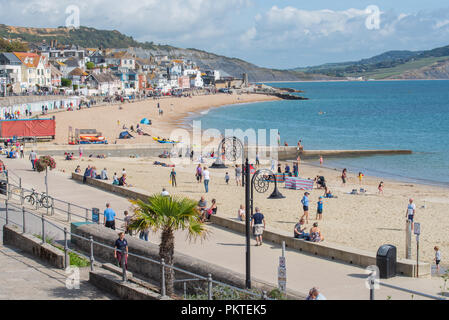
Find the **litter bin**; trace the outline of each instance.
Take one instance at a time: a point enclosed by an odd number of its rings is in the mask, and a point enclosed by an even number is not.
[[[397,250],[395,246],[391,245],[382,245],[377,252],[376,260],[376,264],[379,269],[379,277],[382,279],[386,279],[390,278],[395,277],[396,273],[397,254]]]
[[[0,194],[5,195],[7,195],[7,185],[6,181],[2,180],[0,182]]]

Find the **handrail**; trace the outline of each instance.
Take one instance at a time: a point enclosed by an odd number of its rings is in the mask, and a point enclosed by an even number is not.
[[[72,207],[90,211],[92,210],[92,208],[88,208],[63,200],[55,198],[49,195],[48,196],[49,198],[53,200],[53,202],[57,202],[66,204],[71,206]],[[26,192],[33,193],[33,190],[27,189],[23,187],[8,182],[8,187],[12,186],[13,187],[17,190],[22,190]],[[81,218],[85,219],[86,217],[85,216],[81,216],[75,213],[71,212],[70,213],[72,215]],[[66,210],[58,208],[54,206],[53,210],[54,209],[61,211],[65,213],[68,213]],[[117,217],[116,216],[116,220],[121,222],[125,222],[125,220]],[[35,192],[41,195],[45,195],[45,192],[36,192],[36,189]],[[93,220],[92,219],[88,217],[88,221],[93,222]]]
[[[128,252],[128,256],[133,256],[158,265],[162,265],[166,268],[181,272],[187,275],[194,277],[199,281],[208,281],[215,284],[231,288],[240,292],[251,295],[256,298],[260,298],[263,296],[252,292],[248,291],[222,282],[210,279],[208,277],[202,276],[172,265],[163,264],[163,262],[156,260],[130,252]],[[47,223],[59,230],[62,231],[68,235],[88,241],[93,245],[94,244],[104,247],[111,250],[118,250],[116,248],[97,241],[89,239],[83,236],[72,233],[68,231],[48,220],[28,210],[24,207],[19,207],[16,205],[8,202],[8,206],[16,209],[23,210],[23,212],[31,215],[40,219],[43,223]],[[68,250],[75,253],[87,258],[84,254],[80,252],[69,248],[65,248]],[[12,223],[18,226],[24,226],[19,223],[16,223],[8,219],[8,223]],[[187,280],[179,280],[179,282],[185,281]],[[165,282],[165,278],[161,280]],[[89,257],[93,260],[94,257]]]

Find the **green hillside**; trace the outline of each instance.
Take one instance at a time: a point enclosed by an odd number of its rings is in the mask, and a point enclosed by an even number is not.
[[[403,75],[404,72],[417,71],[423,68],[430,68],[436,64],[442,62],[449,62],[449,46],[424,51],[390,51],[370,58],[357,61],[339,63],[327,64],[317,66],[293,69],[299,71],[307,73],[320,74],[336,77],[361,77],[375,79],[383,79],[392,78]]]
[[[119,48],[138,47],[155,50],[160,49],[167,49],[172,47],[164,45],[156,45],[152,42],[138,42],[131,37],[123,34],[115,30],[100,30],[82,26],[77,29],[61,27],[55,28],[36,28],[16,27],[8,26],[0,24],[0,37],[7,39],[19,39],[26,42],[39,43],[45,40],[49,42],[52,40],[57,40],[59,44],[73,44],[88,48],[92,47],[113,48]]]

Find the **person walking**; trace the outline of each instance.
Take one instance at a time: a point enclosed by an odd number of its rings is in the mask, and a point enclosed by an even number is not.
[[[323,197],[321,196],[320,196],[318,201],[317,204],[317,213],[316,220],[322,220],[323,207],[324,205],[323,201]]]
[[[201,164],[197,164],[199,165],[197,166],[195,175],[198,183],[201,183],[202,181],[202,171]]]
[[[22,143],[20,146],[20,158],[22,158],[23,160],[24,156],[24,146]]]
[[[305,192],[303,197],[301,201],[301,202],[303,206],[303,210],[304,212],[302,217],[300,218],[304,218],[305,216],[306,224],[310,223],[309,222],[309,213],[308,215],[309,207],[309,201],[308,196],[311,195],[307,192]]]
[[[126,264],[125,265],[125,269],[127,270],[128,245],[127,241],[125,238],[125,234],[122,232],[119,233],[119,238],[115,241],[114,250],[114,257],[118,262],[119,267],[123,267],[122,263]]]
[[[36,170],[35,166],[35,162],[37,158],[37,153],[33,150],[32,150],[29,155],[29,160],[31,161],[32,165],[32,170]]]
[[[81,159],[83,154],[83,150],[80,145],[79,150],[79,156]]]
[[[132,231],[129,226],[130,226],[131,221],[132,217],[129,214],[127,210],[125,210],[124,213],[124,220],[125,224],[124,226],[125,230],[125,234],[130,234],[128,235],[132,236]]]
[[[440,250],[438,246],[435,246],[434,248],[435,254],[435,258],[434,260],[436,264],[437,274],[439,274],[440,270],[441,254]]]
[[[313,288],[309,290],[309,294],[306,298],[306,300],[326,300],[325,296],[320,293],[318,288],[314,287]]]
[[[115,230],[115,220],[116,214],[113,209],[110,208],[110,204],[108,203],[106,203],[106,208],[104,211],[104,225],[106,228],[110,228],[114,230]]]
[[[238,163],[235,168],[235,177],[237,186],[241,186],[241,182],[242,170],[239,166]]]
[[[145,229],[141,231],[140,231],[139,235],[139,239],[147,241],[149,241],[149,228],[147,228]]]
[[[251,219],[251,230],[254,226],[254,234],[256,238],[256,246],[261,246],[262,244],[263,239],[262,235],[264,230],[266,226],[266,222],[263,214],[259,212],[261,211],[260,210],[257,206],[255,209],[256,212]]]
[[[170,173],[170,180],[171,184],[173,187],[177,187],[176,178],[176,172],[174,168],[172,168],[172,171]]]
[[[207,168],[208,167],[204,167],[203,173],[204,179],[205,192],[208,193],[209,188],[210,174]]]

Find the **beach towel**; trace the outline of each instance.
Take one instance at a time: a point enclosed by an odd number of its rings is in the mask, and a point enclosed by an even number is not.
[[[314,180],[304,179],[293,177],[286,177],[285,180],[285,188],[297,190],[313,190]]]

